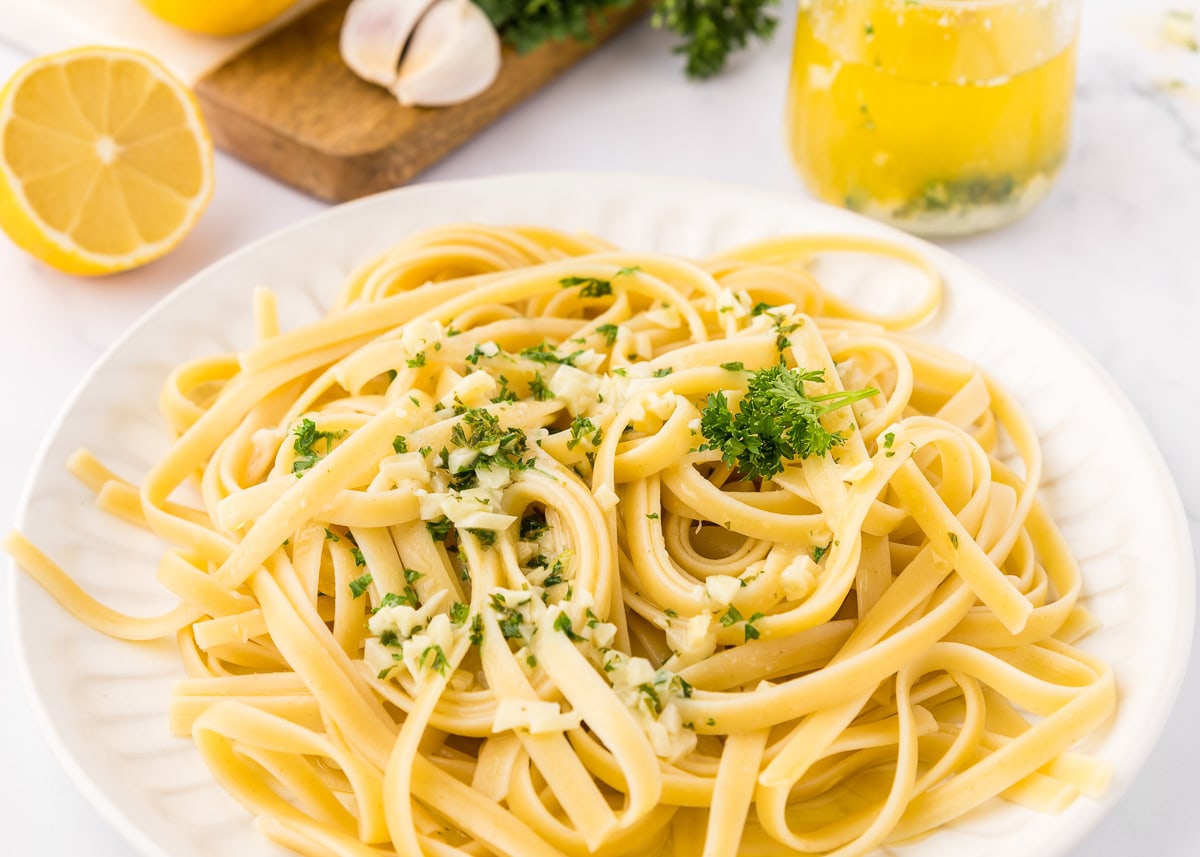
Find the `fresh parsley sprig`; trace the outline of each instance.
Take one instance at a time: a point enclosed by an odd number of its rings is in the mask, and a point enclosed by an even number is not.
[[[778,0],[657,0],[654,6],[652,22],[655,27],[672,31],[683,37],[683,42],[672,49],[685,57],[685,71],[689,78],[700,79],[712,77],[721,70],[730,54],[745,47],[751,38],[769,40],[778,21],[768,10]]]
[[[832,447],[845,443],[845,436],[826,429],[819,419],[826,414],[878,393],[875,389],[836,392],[812,396],[803,389],[806,382],[824,382],[824,372],[820,370],[791,369],[779,365],[750,374],[746,392],[735,414],[724,394],[720,392],[710,394],[701,413],[701,430],[707,442],[700,448],[719,450],[726,464],[736,465],[744,477],[769,479],[782,471],[787,461],[825,455]]]

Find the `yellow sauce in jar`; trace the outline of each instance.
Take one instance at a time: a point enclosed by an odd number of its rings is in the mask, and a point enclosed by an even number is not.
[[[924,0],[800,0],[787,119],[792,154],[810,189],[823,198],[926,235],[962,234],[991,228],[1018,217],[1044,196],[1064,159],[1069,137],[1077,22],[1076,4],[1041,0]]]

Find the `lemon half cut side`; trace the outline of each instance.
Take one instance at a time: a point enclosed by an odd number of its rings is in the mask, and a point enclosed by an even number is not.
[[[21,67],[0,93],[0,225],[16,244],[53,267],[69,273],[94,275],[129,270],[164,255],[191,230],[209,201],[213,187],[213,146],[197,105],[189,90],[155,59],[137,51],[106,47],[86,47],[41,57]]]

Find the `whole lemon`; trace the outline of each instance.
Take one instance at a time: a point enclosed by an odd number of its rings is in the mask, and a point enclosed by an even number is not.
[[[298,0],[139,0],[142,5],[162,20],[189,31],[218,36],[234,35],[252,30],[269,22],[295,4]]]

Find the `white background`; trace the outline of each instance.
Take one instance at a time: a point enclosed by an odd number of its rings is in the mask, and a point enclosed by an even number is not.
[[[1086,0],[1073,150],[1059,184],[1048,200],[1023,221],[993,234],[945,243],[946,247],[1018,292],[1052,318],[1102,363],[1141,414],[1173,472],[1186,506],[1194,542],[1200,543],[1200,449],[1195,438],[1200,402],[1200,55],[1162,46],[1155,34],[1166,4]],[[779,33],[769,46],[745,55],[717,81],[687,83],[669,51],[672,39],[641,26],[592,56],[432,170],[419,181],[548,169],[621,170],[719,179],[804,194],[783,150],[781,119],[790,49],[791,11],[785,11]],[[324,209],[322,205],[219,155],[217,194],[196,231],[169,257],[138,272],[99,280],[76,279],[51,272],[0,239],[0,354],[6,359],[0,381],[0,436],[5,454],[0,473],[0,528],[12,522],[32,458],[57,413],[86,369],[121,332],[187,276],[250,240]],[[133,852],[78,794],[43,741],[18,681],[10,630],[0,633],[0,734],[5,752],[0,763],[0,810],[5,854],[128,857]],[[1142,773],[1105,822],[1072,852],[1070,857],[1194,857],[1200,850],[1200,659],[1196,658],[1161,740]],[[21,51],[0,45],[0,77],[6,77],[26,58]],[[7,587],[0,591],[0,623],[10,627]],[[1191,82],[1191,89],[1163,86],[1174,78]]]

